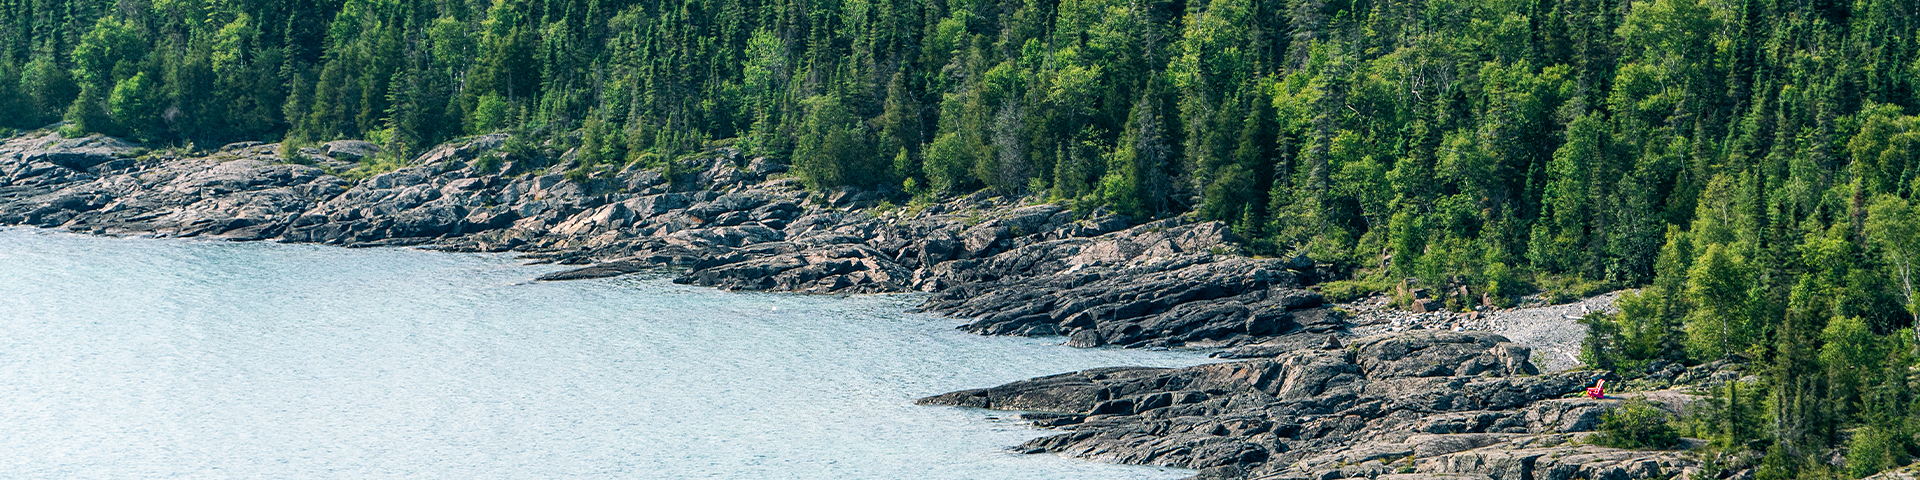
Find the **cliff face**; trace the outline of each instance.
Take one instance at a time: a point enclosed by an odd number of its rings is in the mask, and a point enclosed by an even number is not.
[[[932,292],[924,308],[968,320],[960,329],[988,335],[1062,335],[1075,347],[1220,347],[1240,361],[1173,370],[1125,368],[1090,370],[931,397],[921,403],[1030,411],[1037,426],[1067,428],[1072,432],[1030,441],[1020,449],[1118,462],[1195,468],[1221,478],[1345,478],[1428,474],[1507,479],[1652,478],[1690,470],[1692,463],[1672,454],[1620,451],[1569,443],[1593,427],[1606,402],[1559,399],[1583,388],[1588,373],[1538,375],[1527,348],[1486,333],[1418,332],[1353,340],[1346,317],[1307,287],[1320,275],[1311,259],[1258,259],[1241,255],[1231,232],[1222,225],[1175,218],[1135,226],[1120,216],[976,195],[935,204],[891,207],[875,192],[813,193],[784,175],[784,164],[723,149],[664,171],[637,169],[569,177],[564,166],[525,172],[503,151],[505,136],[483,136],[441,146],[393,171],[354,182],[329,173],[358,166],[375,151],[363,142],[336,142],[295,159],[281,157],[279,145],[237,144],[199,155],[145,154],[138,146],[103,136],[70,139],[38,133],[0,142],[0,223],[104,234],[307,242],[349,246],[417,246],[455,251],[517,251],[535,260],[580,266],[542,280],[588,279],[673,267],[678,282],[729,289],[827,293]]]

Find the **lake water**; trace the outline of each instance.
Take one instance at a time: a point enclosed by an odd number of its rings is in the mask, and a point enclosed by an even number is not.
[[[1157,479],[1189,476],[1189,471],[1101,464],[1053,456],[1009,454],[1004,448],[1047,434],[1001,412],[911,405],[917,397],[1091,367],[1122,365],[1181,366],[1206,362],[1198,353],[1070,349],[1040,339],[972,336],[951,329],[959,320],[904,313],[917,302],[913,296],[838,297],[725,292],[670,284],[663,275],[535,284],[528,279],[560,267],[523,265],[509,256],[253,243],[94,237],[0,227],[0,478],[97,479],[101,478],[750,479]]]

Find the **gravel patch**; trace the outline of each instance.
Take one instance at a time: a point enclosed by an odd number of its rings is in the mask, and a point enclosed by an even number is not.
[[[1428,329],[1492,331],[1534,349],[1533,362],[1546,373],[1576,369],[1585,365],[1577,359],[1587,328],[1578,323],[1579,319],[1592,312],[1614,313],[1614,303],[1622,292],[1613,292],[1566,304],[1548,305],[1536,300],[1520,308],[1494,309],[1465,313],[1444,312],[1416,313],[1390,307],[1388,297],[1377,296],[1337,305],[1349,312],[1350,330],[1356,337],[1410,330]]]
[[[1555,372],[1574,369],[1585,365],[1577,359],[1587,330],[1578,320],[1587,314],[1595,312],[1615,313],[1614,303],[1622,292],[1613,292],[1567,304],[1510,309],[1493,312],[1489,316],[1494,326],[1493,330],[1515,342],[1534,348],[1534,362],[1545,372]]]

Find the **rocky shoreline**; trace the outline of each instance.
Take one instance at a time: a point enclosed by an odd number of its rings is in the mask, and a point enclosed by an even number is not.
[[[1085,371],[930,397],[922,403],[1026,411],[1037,426],[1068,430],[1019,447],[1105,461],[1195,468],[1208,478],[1478,478],[1531,480],[1668,478],[1698,468],[1685,454],[1607,449],[1578,443],[1611,403],[1565,398],[1584,387],[1592,372],[1539,373],[1528,349],[1491,332],[1412,330],[1358,338],[1345,310],[1328,304],[1311,286],[1327,272],[1308,258],[1274,259],[1243,256],[1232,233],[1221,224],[1176,217],[1137,225],[1122,216],[978,194],[941,203],[894,206],[905,197],[870,191],[810,192],[786,174],[786,164],[721,147],[653,169],[577,170],[571,152],[531,151],[496,133],[444,144],[392,170],[352,182],[338,174],[371,162],[379,148],[365,142],[341,141],[288,153],[276,144],[240,143],[206,153],[157,152],[110,137],[65,138],[40,130],[0,142],[0,222],[97,234],[315,243],[345,246],[407,246],[465,252],[517,252],[535,261],[578,266],[541,277],[551,281],[605,277],[666,268],[681,272],[674,282],[727,289],[819,293],[929,292],[925,310],[967,320],[965,331],[989,335],[1062,335],[1074,347],[1216,348],[1237,361],[1180,369],[1117,368]]]
[[[242,143],[201,154],[157,153],[102,135],[71,139],[39,131],[0,142],[0,222],[97,234],[315,243],[346,246],[409,246],[463,252],[518,252],[533,260],[580,267],[543,276],[542,280],[596,278],[661,268],[680,268],[678,283],[744,290],[826,293],[932,292],[926,310],[969,319],[969,332],[996,335],[1068,335],[1075,346],[1226,347],[1290,337],[1317,337],[1343,327],[1342,316],[1308,288],[1315,269],[1311,262],[1251,258],[1238,254],[1237,240],[1222,224],[1177,218],[1136,225],[1117,215],[976,195],[935,204],[892,207],[886,193],[855,191],[822,194],[805,190],[776,159],[742,157],[737,150],[722,147],[664,169],[632,169],[569,176],[570,151],[544,162],[508,151],[506,135],[487,135],[442,145],[398,168],[354,182],[328,172],[349,169],[378,151],[366,142],[336,141],[288,159],[277,144]],[[556,163],[529,172],[528,163]]]

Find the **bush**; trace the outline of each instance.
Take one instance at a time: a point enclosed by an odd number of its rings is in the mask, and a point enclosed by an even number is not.
[[[504,162],[503,157],[497,153],[490,153],[476,158],[471,162],[470,167],[476,173],[486,175],[494,174],[501,167]]]
[[[1589,313],[1576,322],[1586,327],[1587,332],[1582,341],[1580,360],[1590,367],[1608,371],[1615,370],[1617,366],[1614,361],[1618,357],[1620,338],[1618,325],[1613,320],[1611,315],[1603,313]]]
[[[1907,443],[1911,436],[1904,437],[1892,428],[1868,426],[1855,431],[1846,450],[1848,473],[1854,478],[1866,477],[1899,466],[1907,456]]]
[[[1673,449],[1681,443],[1677,430],[1670,423],[1666,413],[1645,400],[1635,399],[1625,401],[1602,417],[1599,431],[1588,440],[1592,444],[1609,447],[1631,449]]]
[[[1542,290],[1542,296],[1551,304],[1564,304],[1605,293],[1612,290],[1612,285],[1606,282],[1585,279],[1574,275],[1542,275],[1536,279],[1537,286]]]

